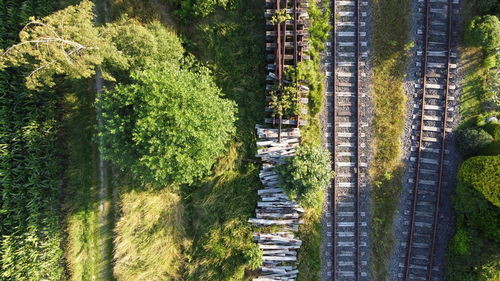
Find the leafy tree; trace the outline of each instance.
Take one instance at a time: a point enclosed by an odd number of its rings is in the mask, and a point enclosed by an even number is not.
[[[496,16],[492,15],[487,15],[480,17],[474,17],[469,24],[466,30],[465,37],[466,42],[470,45],[474,46],[483,47],[488,53],[492,53],[500,47],[500,21]]]
[[[162,63],[154,66],[150,69],[132,74],[133,84],[117,86],[114,90],[107,91],[98,103],[103,110],[104,130],[102,134],[104,145],[103,153],[108,159],[117,163],[123,168],[128,168],[136,175],[144,179],[153,180],[160,185],[179,184],[189,184],[207,174],[218,157],[222,155],[229,138],[235,131],[234,125],[236,109],[234,103],[221,97],[221,92],[215,85],[207,70],[200,67],[198,72],[170,64]]]
[[[465,155],[469,156],[476,155],[480,149],[484,148],[488,145],[493,141],[493,137],[486,132],[482,129],[478,128],[467,128],[458,131],[457,136],[459,150]]]
[[[500,273],[500,265],[498,261],[500,254],[499,244],[500,240],[500,175],[497,170],[500,165],[500,156],[477,156],[464,161],[460,167],[457,176],[457,187],[455,196],[453,197],[456,220],[457,231],[451,241],[448,253],[448,263],[447,274],[449,280],[467,281],[476,280],[494,280]]]
[[[73,79],[87,78],[95,75],[95,68],[100,65],[106,60],[111,61],[122,67],[126,67],[126,62],[114,45],[106,37],[105,29],[95,27],[93,21],[94,15],[92,11],[93,5],[91,1],[85,0],[78,5],[68,7],[41,19],[31,18],[29,23],[25,26],[19,34],[20,43],[14,45],[2,52],[0,59],[0,69],[11,66],[29,65],[33,70],[26,78],[28,87],[32,89],[41,87],[43,85],[54,86],[53,76],[63,74]]]
[[[305,206],[314,206],[315,194],[323,190],[329,184],[332,177],[331,165],[329,151],[319,146],[303,145],[298,148],[294,157],[288,159],[284,164],[277,166],[277,170],[282,186],[288,193],[292,200],[297,200]]]

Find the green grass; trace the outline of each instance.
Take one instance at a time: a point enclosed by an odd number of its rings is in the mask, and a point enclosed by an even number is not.
[[[374,75],[373,80],[375,112],[374,124],[375,136],[373,145],[374,153],[374,158],[370,172],[374,185],[372,196],[373,200],[371,242],[372,240],[371,260],[372,276],[374,280],[387,280],[388,263],[394,244],[392,226],[402,185],[402,168],[400,159],[401,151],[400,141],[404,128],[406,96],[403,87],[403,80],[405,73],[407,50],[411,46],[408,41],[409,0],[376,0],[373,4],[373,21]]]
[[[461,64],[464,74],[462,82],[462,93],[460,99],[460,106],[461,122],[464,124],[471,123],[476,116],[482,113],[481,103],[482,104],[481,98],[483,89],[484,72],[487,71],[482,67],[481,62],[482,53],[479,48],[467,47],[463,47],[460,53],[461,55]]]
[[[64,137],[68,154],[68,161],[66,169],[66,182],[65,207],[67,219],[67,231],[66,256],[69,271],[71,275],[71,280],[112,280],[111,260],[112,244],[112,209],[110,197],[106,198],[104,212],[106,219],[101,224],[99,205],[99,183],[98,150],[94,141],[95,131],[95,112],[93,104],[95,98],[92,80],[61,88],[64,93],[63,116]]]

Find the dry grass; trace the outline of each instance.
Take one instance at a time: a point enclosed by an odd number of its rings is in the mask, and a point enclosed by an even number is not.
[[[184,227],[184,209],[179,195],[169,190],[165,190],[139,191],[133,191],[123,194],[120,202],[122,215],[116,225],[115,250],[114,257],[115,261],[114,274],[117,280],[137,281],[141,280],[180,280],[181,274],[181,267],[184,263],[182,252],[183,248],[189,244],[185,238]]]

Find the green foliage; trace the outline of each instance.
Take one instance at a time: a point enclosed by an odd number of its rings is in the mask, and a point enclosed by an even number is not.
[[[500,249],[499,245],[500,239],[500,193],[498,168],[500,164],[500,156],[477,156],[464,161],[460,167],[457,177],[458,182],[456,192],[453,200],[456,218],[457,231],[450,243],[448,255],[448,267],[447,271],[448,279],[462,281],[496,280],[500,273],[500,265],[498,261],[500,256]]]
[[[450,242],[449,249],[449,251],[456,255],[467,255],[470,253],[470,249],[471,239],[469,233],[464,229],[461,228],[457,230],[457,231]]]
[[[500,5],[497,0],[478,0],[477,2],[476,0],[476,5],[480,14],[482,15],[491,14],[495,14],[500,12]]]
[[[108,24],[103,28],[107,38],[122,55],[128,67],[124,69],[113,61],[108,61],[104,64],[104,68],[110,72],[121,81],[129,82],[129,72],[141,71],[160,62],[167,64],[173,64],[177,65],[183,59],[185,50],[182,46],[180,38],[175,33],[156,21],[144,25],[136,20],[123,18]]]
[[[9,69],[0,73],[0,90],[2,94],[0,98],[0,264],[0,281],[20,280],[61,280],[65,278],[61,245],[63,238],[62,220],[59,211],[60,206],[61,152],[58,147],[59,141],[59,133],[57,105],[58,100],[54,92],[46,89],[37,93],[25,89],[23,81],[25,73],[24,69]],[[2,35],[0,47],[4,48],[12,43],[22,24],[28,21],[28,15],[44,16],[52,11],[54,4],[47,1],[33,0],[31,1],[2,1],[0,13],[0,31]]]
[[[465,33],[465,37],[466,43],[471,46],[475,46],[484,48],[488,53],[492,53],[500,47],[500,22],[498,18],[494,15],[488,15],[480,17],[479,16],[475,17],[470,21]]]
[[[483,196],[495,206],[500,207],[500,175],[497,170],[500,166],[500,156],[480,156],[471,158],[462,163],[460,170],[457,177],[460,182],[469,186],[480,192]]]
[[[298,200],[304,207],[316,206],[315,202],[317,198],[315,195],[318,190],[321,191],[328,186],[331,180],[332,176],[330,157],[329,151],[319,146],[301,145],[297,150],[295,156],[286,160],[285,163],[276,167],[280,179],[280,183],[292,200]]]
[[[85,0],[76,6],[69,6],[65,9],[54,13],[41,19],[30,18],[30,21],[19,34],[20,43],[9,47],[0,58],[0,67],[13,66],[28,66],[33,70],[26,78],[27,86],[32,89],[45,85],[54,86],[54,76],[63,74],[72,79],[88,78],[95,74],[95,68],[106,60],[122,67],[126,66],[124,59],[119,52],[102,33],[100,29],[96,28],[93,21],[94,15],[92,11],[93,5],[91,1]]]
[[[189,241],[185,239],[184,222],[184,210],[179,195],[165,190],[132,191],[122,195],[120,206],[122,214],[116,225],[115,250],[114,254],[115,258],[114,275],[117,280],[131,281],[154,280],[180,280],[181,268],[185,262],[182,253],[183,248],[189,245]]]
[[[372,280],[386,280],[388,272],[388,262],[394,246],[394,240],[392,224],[396,213],[402,186],[401,139],[403,133],[406,108],[406,94],[403,87],[409,53],[413,52],[412,45],[408,38],[409,30],[410,1],[390,0],[376,0],[372,2],[373,24],[372,42],[373,50],[373,101],[375,114],[374,121],[374,137],[373,141],[374,157],[370,170],[370,174],[374,185],[372,196],[373,200],[371,241],[373,241],[371,248],[371,257],[378,257],[371,260]]]
[[[205,17],[215,12],[217,8],[229,9],[235,5],[235,0],[175,0],[179,6],[177,13],[182,19],[187,20],[188,18],[192,18],[196,16],[200,17]]]
[[[181,184],[189,184],[203,177],[211,170],[216,158],[221,156],[229,139],[234,133],[235,110],[234,103],[221,97],[221,93],[206,70],[202,68],[195,70],[186,69],[175,65],[162,63],[142,72],[137,72],[131,76],[135,83],[128,85],[118,85],[115,89],[107,91],[98,102],[103,111],[104,130],[102,134],[104,145],[103,153],[106,158],[113,161],[123,168],[129,169],[138,177],[146,181],[153,181],[160,185]]]
[[[486,132],[482,129],[478,128],[465,128],[457,132],[457,138],[458,146],[462,154],[469,156],[476,155],[480,150],[488,145],[493,141],[493,137]]]

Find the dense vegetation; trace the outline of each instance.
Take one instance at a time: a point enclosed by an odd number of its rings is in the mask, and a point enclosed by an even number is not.
[[[27,69],[21,68],[0,72],[0,86],[2,93],[0,100],[0,171],[1,177],[0,222],[0,280],[60,280],[64,277],[63,254],[61,247],[63,232],[60,208],[61,162],[59,146],[58,97],[53,90],[45,89],[35,92],[24,88],[24,77],[27,73]],[[44,16],[51,12],[54,6],[51,1],[33,0],[31,1],[1,1],[0,10],[1,15],[0,30],[2,36],[0,44],[3,49],[14,42],[21,27],[28,21],[28,17],[33,15]]]
[[[462,54],[462,61],[473,61],[465,64],[465,71],[463,93],[460,101],[462,121],[457,134],[457,142],[460,150],[465,157],[470,157],[461,164],[457,177],[457,184],[456,193],[453,199],[453,204],[456,215],[456,231],[449,245],[447,275],[449,280],[465,281],[488,280],[497,280],[500,273],[499,223],[500,213],[500,188],[499,184],[500,150],[499,95],[499,74],[498,69],[500,65],[500,24],[498,17],[500,6],[496,1],[483,0],[471,1],[465,15],[466,25],[464,36]]]
[[[305,144],[298,148],[295,156],[287,160],[276,168],[280,177],[280,181],[290,198],[299,202],[304,207],[310,208],[321,204],[325,189],[331,182],[332,175],[331,168],[330,154],[328,150],[319,146],[314,146]]]
[[[104,155],[124,169],[129,169],[137,178],[141,178],[146,182],[155,182],[161,185],[182,184],[189,184],[210,172],[215,161],[226,150],[225,146],[229,138],[234,132],[234,103],[221,98],[221,94],[206,70],[200,69],[197,73],[172,63],[162,63],[158,65],[150,64],[149,69],[132,75],[133,83],[118,86],[102,95],[98,103],[103,110],[104,128],[102,134],[104,142]]]
[[[449,264],[447,271],[449,280],[497,280],[500,269],[500,249],[499,245],[500,239],[500,184],[500,175],[498,169],[500,165],[500,155],[495,156],[478,156],[470,158],[463,162],[457,175],[458,181],[456,193],[453,203],[456,214],[456,232],[450,243],[448,256]]]
[[[376,0],[373,4],[373,47],[374,51],[373,62],[373,88],[374,92],[373,101],[375,107],[374,128],[375,134],[373,142],[374,156],[370,172],[374,184],[372,196],[373,200],[371,232],[371,258],[372,276],[374,280],[387,280],[388,261],[394,245],[392,226],[402,185],[401,140],[404,126],[406,106],[406,95],[403,88],[403,80],[405,76],[406,62],[409,50],[414,45],[408,42],[409,26],[410,1],[390,0]]]

